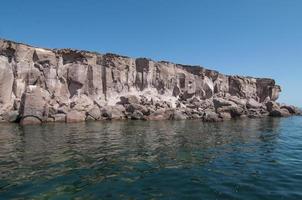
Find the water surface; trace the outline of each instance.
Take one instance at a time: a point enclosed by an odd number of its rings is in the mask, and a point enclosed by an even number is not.
[[[12,124],[0,124],[0,199],[248,199],[273,199],[302,199],[302,117],[291,117],[279,119],[268,118],[262,119],[250,119],[217,123],[203,123],[194,120],[153,122],[147,121],[99,122],[72,124],[52,124],[22,127]]]

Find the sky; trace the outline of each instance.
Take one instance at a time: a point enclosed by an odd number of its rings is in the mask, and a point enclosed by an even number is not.
[[[110,52],[135,57],[145,57],[157,60],[167,60],[177,63],[199,65],[227,74],[274,78],[283,89],[278,101],[302,107],[302,0],[84,0],[71,0],[67,1],[59,0],[44,1],[38,0],[11,0],[1,2],[0,23],[0,37],[40,47],[55,48],[72,48],[102,52]]]

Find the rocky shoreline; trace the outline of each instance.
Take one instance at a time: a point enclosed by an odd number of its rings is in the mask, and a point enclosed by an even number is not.
[[[0,40],[0,122],[17,122],[23,125],[30,124],[37,124],[49,122],[77,122],[95,120],[120,120],[124,119],[145,120],[173,120],[196,119],[208,122],[214,122],[244,117],[255,118],[267,116],[278,117],[285,117],[293,115],[301,115],[301,110],[293,106],[284,105],[276,102],[281,91],[280,86],[276,85],[274,79],[225,75],[213,70],[206,69],[200,66],[189,66],[162,61],[158,62],[143,58],[136,59],[113,54],[101,54],[92,52],[67,49],[48,49],[38,48],[6,40]]]

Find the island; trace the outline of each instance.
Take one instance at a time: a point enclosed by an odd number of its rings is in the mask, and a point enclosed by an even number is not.
[[[178,120],[193,119],[208,122],[217,122],[237,118],[255,118],[268,116],[275,117],[284,117],[294,115],[301,115],[301,111],[297,107],[276,102],[281,91],[281,87],[272,79],[225,75],[213,70],[207,69],[201,66],[192,66],[162,61],[157,62],[146,58],[133,58],[109,53],[105,54],[71,49],[53,49],[39,48],[7,40],[1,38],[0,43],[0,122],[15,122],[23,125],[32,124],[38,124],[50,122],[77,122],[101,120],[121,120],[125,119],[142,120]]]

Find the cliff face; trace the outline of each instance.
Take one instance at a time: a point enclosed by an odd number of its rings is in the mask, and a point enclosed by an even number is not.
[[[294,107],[286,109],[275,103],[280,91],[280,86],[276,85],[274,80],[269,79],[224,75],[216,71],[197,66],[189,66],[164,62],[157,62],[143,58],[136,59],[112,54],[101,54],[84,51],[79,51],[68,49],[53,50],[39,48],[0,39],[0,117],[2,121],[20,121],[24,124],[31,123],[38,123],[50,121],[64,121],[71,122],[75,121],[109,119],[174,119],[199,118],[208,121],[215,121],[235,117],[249,116],[254,117],[266,115],[273,111],[267,109],[267,103],[273,104],[275,109],[283,116],[290,112],[297,112]]]

